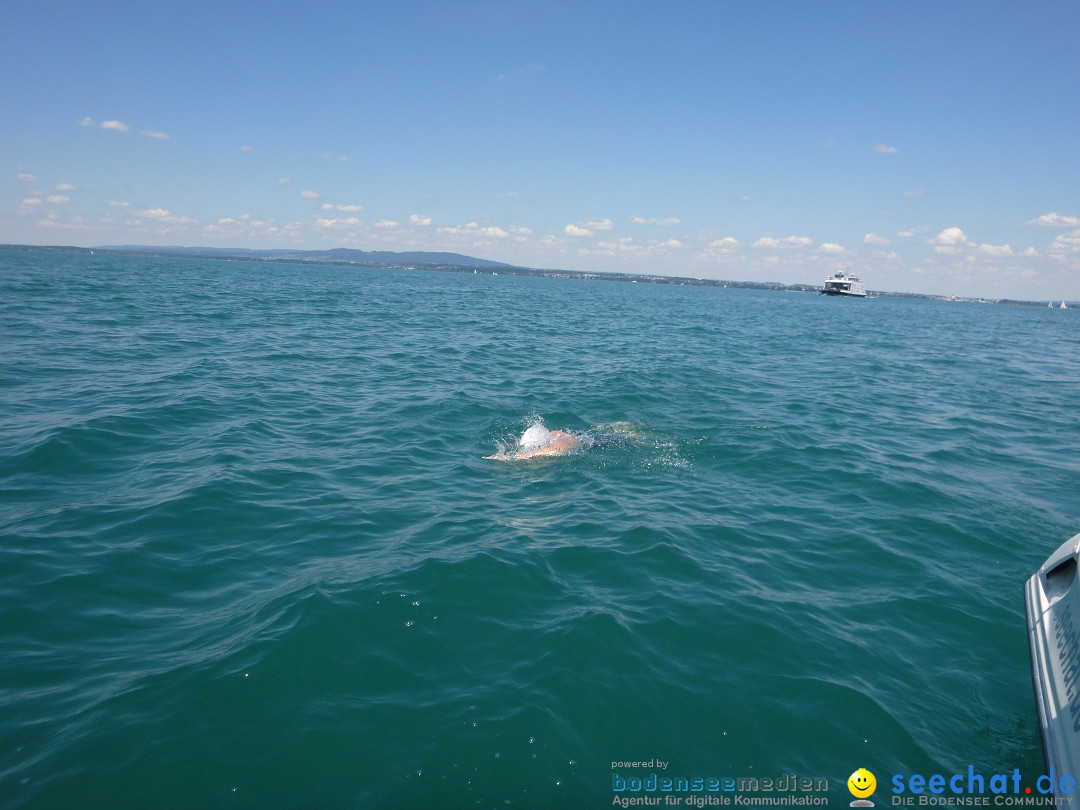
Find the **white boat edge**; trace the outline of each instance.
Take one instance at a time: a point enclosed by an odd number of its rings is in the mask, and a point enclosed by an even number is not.
[[[1024,586],[1026,619],[1030,649],[1033,686],[1048,773],[1056,774],[1055,791],[1062,775],[1080,775],[1080,581],[1077,576],[1080,534],[1076,534],[1051,554]]]

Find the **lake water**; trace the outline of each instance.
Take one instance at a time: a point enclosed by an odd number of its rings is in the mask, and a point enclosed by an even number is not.
[[[841,300],[806,294],[515,276],[34,252],[0,252],[0,806],[13,808],[222,807],[609,807],[618,796],[670,797],[687,807],[698,793],[618,791],[619,780],[660,777],[825,780],[821,801],[846,808],[848,775],[861,766],[877,774],[877,806],[888,805],[892,775],[1020,772],[1028,784],[1044,771],[1030,676],[1021,586],[1048,554],[1080,528],[1080,319],[1075,311],[893,299]],[[538,421],[576,434],[580,447],[566,457],[506,463],[484,459]]]

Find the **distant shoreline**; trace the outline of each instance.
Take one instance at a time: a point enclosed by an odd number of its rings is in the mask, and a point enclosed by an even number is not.
[[[451,253],[368,251],[341,248],[329,250],[263,250],[228,248],[133,246],[113,246],[91,247],[0,244],[0,250],[143,256],[170,258],[197,258],[235,261],[406,269],[411,270],[421,269],[447,272],[499,274],[610,281],[816,293],[821,290],[816,285],[707,279],[673,276],[528,268]],[[870,290],[868,296],[958,302],[1046,307],[1054,302],[936,295]],[[1068,309],[1077,306],[1072,302],[1065,302]]]

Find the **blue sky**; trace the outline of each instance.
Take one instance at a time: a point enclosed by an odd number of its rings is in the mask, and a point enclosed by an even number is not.
[[[996,2],[537,2],[94,3],[9,0],[0,31],[0,242],[80,245],[133,244],[321,249],[448,250],[525,266],[820,284],[827,274],[850,267],[873,289],[977,296],[1080,300],[1080,2]]]

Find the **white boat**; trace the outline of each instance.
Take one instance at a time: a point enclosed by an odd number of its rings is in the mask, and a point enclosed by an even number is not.
[[[1064,309],[1068,308],[1067,307],[1063,299],[1062,301],[1059,308]]]
[[[846,272],[835,274],[826,279],[824,286],[821,291],[822,294],[856,297],[867,297],[865,285],[860,279]]]
[[[1052,553],[1024,587],[1026,612],[1034,690],[1048,774],[1080,774],[1080,584],[1077,577],[1080,534],[1077,534]],[[1059,784],[1054,784],[1055,794],[1060,796]]]

